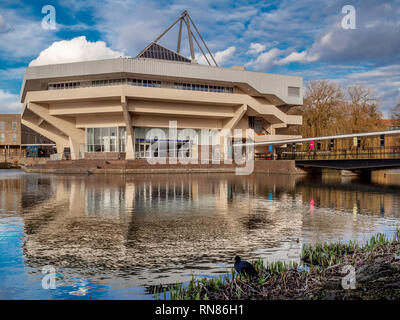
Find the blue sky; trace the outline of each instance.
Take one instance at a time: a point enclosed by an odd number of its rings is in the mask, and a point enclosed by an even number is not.
[[[357,84],[371,87],[380,101],[383,111],[387,116],[390,109],[400,102],[400,0],[384,1],[375,0],[349,1],[288,0],[276,1],[212,1],[206,0],[198,1],[120,0],[108,1],[88,0],[30,1],[2,0],[0,4],[0,112],[11,113],[20,112],[19,93],[24,71],[26,66],[61,62],[110,58],[122,56],[134,56],[175,20],[180,13],[187,9],[221,66],[244,65],[250,70],[303,76],[305,82],[314,79],[329,79],[337,81],[344,86]],[[44,16],[41,12],[44,5],[53,5],[56,10],[56,30],[42,29],[41,22]],[[343,29],[341,23],[344,16],[341,9],[345,5],[353,5],[356,10],[356,29]],[[175,49],[177,32],[172,31],[160,43]],[[189,57],[187,45],[183,53]]]

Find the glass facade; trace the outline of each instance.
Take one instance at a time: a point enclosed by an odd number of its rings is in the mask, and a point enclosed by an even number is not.
[[[104,128],[86,128],[86,152],[125,152],[126,138],[126,128],[122,127],[106,127]]]
[[[134,128],[135,146],[135,154],[136,158],[164,157],[169,156],[169,153],[174,151],[175,148],[177,155],[179,151],[180,152],[184,152],[185,157],[192,157],[192,148],[194,143],[194,139],[189,136],[185,136],[184,129],[177,129],[177,137],[169,137],[167,131],[168,133],[168,128],[138,128]],[[160,133],[163,132],[163,138],[155,137],[152,139],[147,139],[148,134],[151,129],[158,130]],[[200,131],[196,129],[192,129],[196,135],[199,135]]]
[[[133,127],[134,141],[134,150],[136,159],[146,158],[178,156],[182,156],[186,158],[198,157],[198,145],[202,144],[211,145],[214,137],[210,136],[208,141],[203,141],[202,135],[200,129],[177,129],[175,133],[169,133],[169,128],[157,128]],[[102,127],[100,128],[86,128],[86,145],[85,152],[91,153],[100,152],[126,152],[127,134],[125,127]]]

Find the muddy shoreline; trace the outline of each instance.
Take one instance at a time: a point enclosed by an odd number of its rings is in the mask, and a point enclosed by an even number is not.
[[[258,273],[255,277],[240,276],[232,273],[231,277],[223,277],[198,280],[193,278],[187,286],[178,284],[169,288],[171,299],[176,300],[188,299],[193,300],[330,300],[372,300],[381,299],[396,300],[400,299],[400,230],[397,231],[392,238],[387,238],[381,234],[374,235],[364,246],[351,241],[345,244],[341,243],[319,244],[312,246],[305,246],[302,250],[301,259],[308,268],[301,268],[295,263],[287,264],[280,262],[264,265],[261,260],[253,262]]]

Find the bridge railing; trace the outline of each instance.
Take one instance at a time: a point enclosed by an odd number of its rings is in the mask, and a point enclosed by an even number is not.
[[[354,160],[358,159],[362,160],[373,159],[400,159],[400,146],[397,147],[376,147],[361,149],[360,148],[354,149],[346,149],[324,150],[295,151],[285,151],[279,154],[278,159],[295,160]]]

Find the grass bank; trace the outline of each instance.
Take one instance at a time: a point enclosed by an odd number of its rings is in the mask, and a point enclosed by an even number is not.
[[[232,273],[230,277],[221,277],[209,279],[192,279],[186,287],[181,284],[168,287],[172,300],[226,300],[259,299],[267,300],[288,299],[310,300],[325,299],[331,300],[338,299],[400,299],[400,230],[398,230],[391,239],[382,234],[375,235],[363,246],[351,241],[347,243],[329,243],[302,246],[301,260],[306,268],[301,268],[295,263],[288,263],[278,262],[264,265],[262,260],[253,261],[258,274],[252,278]],[[351,278],[355,279],[355,288],[351,288],[353,283],[345,280]],[[155,290],[155,298],[160,293]]]

